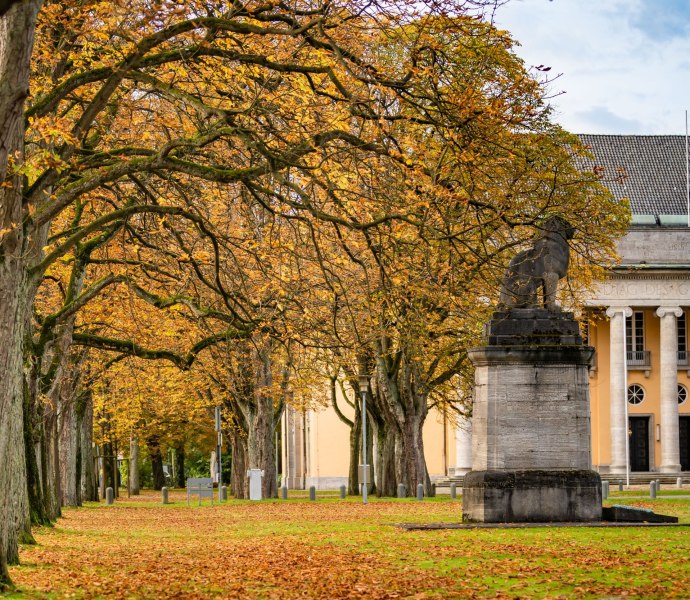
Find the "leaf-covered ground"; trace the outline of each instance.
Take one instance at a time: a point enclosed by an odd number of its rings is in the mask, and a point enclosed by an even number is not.
[[[79,509],[67,509],[55,527],[35,530],[37,545],[22,548],[20,566],[11,568],[11,574],[20,591],[15,597],[42,598],[215,598],[340,598],[589,597],[690,598],[690,528],[603,529],[577,528],[405,531],[393,525],[404,522],[459,522],[461,502],[442,497],[429,501],[373,499],[366,507],[354,499],[320,498],[315,503],[303,498],[285,501],[243,502],[187,507],[184,493],[176,492],[171,505],[161,506],[158,494],[149,493],[132,500],[119,499],[114,506],[91,504]],[[690,521],[690,498],[679,498],[657,501],[626,499],[625,504],[637,504]]]

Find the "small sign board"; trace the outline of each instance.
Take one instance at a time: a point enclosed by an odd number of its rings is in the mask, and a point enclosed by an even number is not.
[[[364,482],[364,478],[365,468],[366,466],[366,472],[367,476],[366,480],[369,485],[373,480],[373,470],[372,465],[364,465],[360,464],[358,472],[358,479],[360,484]]]

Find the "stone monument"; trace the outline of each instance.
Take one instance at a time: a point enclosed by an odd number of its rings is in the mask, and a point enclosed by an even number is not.
[[[574,229],[559,216],[545,220],[542,234],[531,248],[513,258],[503,280],[499,308],[485,328],[486,346],[470,349],[469,355],[475,367],[475,391],[472,422],[472,470],[465,475],[463,487],[463,520],[477,522],[530,522],[599,521],[602,514],[601,479],[591,468],[591,444],[588,370],[594,353],[593,348],[583,345],[578,325],[571,313],[563,312],[556,302],[556,283],[566,274],[569,258],[568,243]]]

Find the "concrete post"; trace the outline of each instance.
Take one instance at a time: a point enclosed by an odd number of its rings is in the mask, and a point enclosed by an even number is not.
[[[682,309],[678,307],[659,307],[656,312],[657,316],[661,318],[660,327],[660,397],[661,461],[660,470],[667,473],[680,471],[679,434],[679,426],[677,368],[677,318],[682,315]]]
[[[623,491],[624,487],[623,481],[621,480],[619,480],[618,485],[618,491],[621,492]]]
[[[676,487],[679,489],[681,489],[683,486],[682,478],[678,477],[676,483]]]
[[[162,487],[161,491],[162,499],[162,504],[168,504],[169,502],[169,492],[167,487]]]
[[[627,469],[628,424],[626,420],[627,406],[627,391],[626,387],[627,375],[627,369],[625,357],[625,318],[632,316],[632,310],[628,307],[609,307],[605,314],[610,318],[610,398],[611,442],[611,454],[610,473],[625,473]]]
[[[106,487],[106,504],[108,505],[112,505],[114,501],[114,490],[112,487],[108,487],[107,489]]]
[[[345,499],[346,497],[346,487],[345,485],[341,485],[339,489],[340,493],[340,499]]]
[[[281,497],[283,500],[287,500],[288,498],[288,490],[287,486],[282,486],[281,491]]]
[[[602,500],[608,499],[609,495],[609,481],[604,480],[603,482],[602,480]]]
[[[656,498],[657,494],[656,485],[656,481],[652,480],[649,485],[649,490],[650,498]]]
[[[423,484],[419,483],[417,487],[417,494],[416,498],[420,501],[423,500],[424,496],[424,488]]]
[[[457,487],[455,482],[452,482],[450,485],[450,495],[451,499],[456,499],[457,495],[457,491],[456,487]]]
[[[316,490],[315,486],[310,486],[309,491],[309,499],[312,501],[316,500]]]
[[[399,483],[397,489],[397,497],[400,498],[404,498],[407,496],[406,492],[406,488],[404,484],[403,483]]]
[[[228,498],[227,493],[227,486],[223,485],[220,489],[220,501],[227,501]]]

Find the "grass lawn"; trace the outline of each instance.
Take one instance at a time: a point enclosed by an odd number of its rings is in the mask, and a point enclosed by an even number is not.
[[[113,507],[92,503],[78,509],[67,509],[55,527],[35,530],[37,545],[21,548],[22,565],[9,569],[19,592],[7,598],[208,598],[212,597],[269,598],[454,598],[458,597],[539,598],[690,598],[690,528],[571,528],[404,531],[394,525],[405,522],[459,522],[462,503],[444,496],[429,500],[372,500],[364,507],[359,499],[340,500],[332,494],[311,502],[304,496],[284,501],[231,501],[222,505],[187,506],[185,492],[171,492],[172,505],[159,505],[159,493],[148,492],[135,499],[118,499]],[[690,498],[631,499],[614,492],[608,502],[644,506],[690,523]]]

